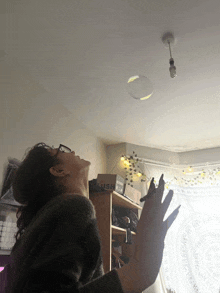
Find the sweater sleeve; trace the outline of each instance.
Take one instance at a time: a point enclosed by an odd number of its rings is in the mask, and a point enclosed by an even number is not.
[[[102,266],[101,244],[94,207],[88,199],[82,196],[74,195],[66,198],[61,204],[56,222],[54,223],[53,232],[50,236],[42,247],[35,262],[34,261],[31,267],[35,273],[37,271],[45,272],[44,276],[56,276],[56,282],[58,279],[61,286],[67,287],[75,283],[82,285],[92,280],[94,274],[98,267]],[[49,279],[48,277],[47,277],[47,284]]]
[[[14,251],[14,260],[13,264],[17,269],[13,271],[11,281],[13,289],[7,288],[6,292],[15,293],[26,293],[33,292],[38,293],[43,292],[52,293],[88,293],[92,292],[101,293],[106,292],[123,293],[122,287],[116,270],[111,271],[104,275],[102,265],[101,244],[94,207],[89,200],[80,196],[68,196],[63,200],[56,200],[47,205],[38,215],[26,233],[18,244]]]
[[[72,292],[80,286],[82,286],[93,280],[98,275],[97,272],[102,272],[102,265],[101,244],[94,207],[89,199],[79,195],[70,195],[56,199],[41,210],[36,218],[32,223],[13,252],[13,273],[17,276],[16,281],[13,277],[13,288],[23,288],[23,292],[39,292],[43,291],[54,292]],[[16,293],[21,291],[17,290]]]
[[[79,293],[95,293],[93,292],[100,293],[104,293],[102,292],[109,293],[113,293],[111,292],[118,293],[122,293],[124,292],[122,288],[120,280],[118,276],[117,270],[113,269],[113,270],[107,273],[103,276],[93,281],[88,283],[79,289]]]

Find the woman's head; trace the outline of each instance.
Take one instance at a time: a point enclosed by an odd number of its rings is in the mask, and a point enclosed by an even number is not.
[[[32,219],[36,214],[48,201],[57,196],[65,193],[79,190],[77,184],[88,181],[85,175],[91,162],[79,158],[74,152],[64,146],[60,145],[60,147],[55,149],[43,143],[39,143],[32,147],[29,151],[25,158],[16,172],[12,185],[13,191],[13,195],[16,201],[22,204],[24,206],[19,207],[17,211],[17,218],[18,216],[17,226],[19,229],[16,235],[16,238],[24,232],[24,230],[29,224]]]
[[[61,162],[57,156],[53,156],[51,152],[53,149],[45,144],[43,143],[38,143],[30,150],[25,158],[22,162],[16,173],[13,183],[13,193],[15,200],[22,204],[26,205],[30,203],[43,203],[47,202],[50,198],[55,196],[65,191],[65,187],[57,183],[55,176],[50,173],[49,169],[59,164]]]
[[[17,223],[18,231],[16,235],[16,240],[18,240],[18,236],[21,236],[25,229],[39,210],[51,199],[56,196],[60,194],[65,193],[66,187],[60,184],[56,181],[56,177],[50,173],[49,169],[54,166],[58,165],[60,162],[58,157],[53,155],[51,152],[54,149],[50,147],[43,143],[38,143],[29,151],[25,158],[16,172],[15,176],[12,183],[13,195],[16,201],[22,204],[17,211]]]

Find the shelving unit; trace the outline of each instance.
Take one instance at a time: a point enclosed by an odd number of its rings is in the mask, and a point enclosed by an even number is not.
[[[116,239],[122,243],[124,241],[126,233],[126,229],[120,228],[112,225],[112,206],[118,206],[128,208],[133,210],[138,216],[138,210],[142,210],[142,207],[134,203],[128,199],[118,193],[114,191],[106,191],[104,192],[91,194],[90,199],[95,207],[98,227],[99,229],[101,240],[103,261],[104,271],[106,273],[112,269],[112,243]],[[129,257],[132,255],[133,245],[122,244],[123,254]],[[132,231],[132,237],[135,238],[136,233]]]

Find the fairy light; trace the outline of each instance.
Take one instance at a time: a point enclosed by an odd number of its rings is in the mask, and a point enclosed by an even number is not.
[[[170,167],[178,170],[177,173],[180,172],[182,173],[182,177],[179,173],[179,176],[176,175],[165,183],[165,188],[168,189],[171,184],[176,184],[180,186],[193,186],[205,184],[220,185],[220,167],[213,167],[220,165],[216,163],[211,165],[208,169],[209,164],[207,163],[205,168],[200,171],[194,171],[195,168],[200,168],[203,166],[194,166],[196,167],[189,166],[185,169],[181,170],[178,166],[174,167],[169,165],[166,166],[159,163],[157,164],[154,162],[145,162],[144,163],[145,159],[138,158],[134,151],[132,156],[121,155],[122,166],[126,171],[126,178],[127,184],[133,187],[132,183],[137,180],[142,179],[139,181],[143,182],[147,181],[147,185],[151,179],[146,176],[143,172],[139,170],[138,163],[142,162],[145,164],[149,164],[156,165],[169,168]],[[154,180],[155,185],[158,183]]]
[[[193,171],[193,170],[192,166],[189,166],[187,170],[188,172],[192,173]]]
[[[128,156],[122,155],[121,160],[122,161],[124,165],[124,169],[126,170],[126,181],[131,181],[127,184],[130,185],[133,187],[133,181],[135,181],[135,178],[141,178],[141,182],[145,182],[146,180],[146,175],[139,170],[140,167],[138,166],[139,160],[137,157],[137,153],[136,155],[134,151],[132,156]]]

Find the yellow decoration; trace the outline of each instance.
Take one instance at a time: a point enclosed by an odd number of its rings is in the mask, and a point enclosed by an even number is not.
[[[182,174],[184,174],[185,175],[179,177],[173,176],[175,177],[166,182],[165,187],[165,188],[169,190],[170,184],[177,184],[181,186],[193,186],[205,184],[216,185],[220,186],[220,181],[219,177],[220,173],[220,168],[212,169],[213,168],[207,169],[202,169],[201,171],[193,173],[194,174],[187,174],[194,172],[194,170],[190,165],[186,170],[182,170]],[[140,161],[136,159],[137,155],[133,156],[128,156],[123,155],[121,158],[122,164],[127,168],[126,173],[132,180],[129,182],[138,181],[141,176],[141,182],[146,181],[149,189],[151,179],[147,178],[145,174],[140,172],[140,169],[139,171],[135,170],[140,168],[135,166]],[[158,186],[158,182],[154,179],[154,183],[156,187]],[[190,179],[189,177],[188,175],[190,175]],[[183,176],[186,175],[188,176]]]
[[[124,164],[127,168],[129,165],[129,161],[125,160],[124,163]]]
[[[188,167],[188,172],[192,172],[193,170],[191,166]]]

